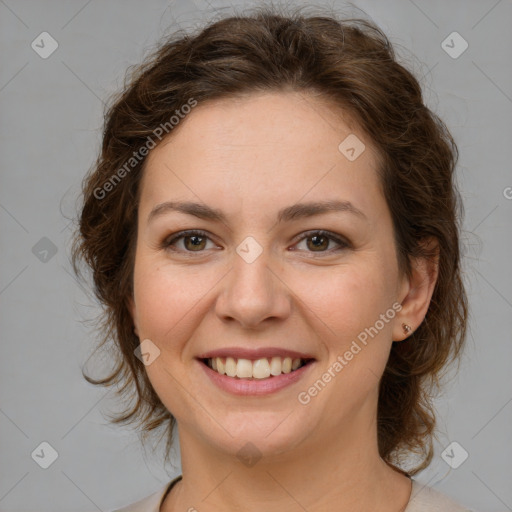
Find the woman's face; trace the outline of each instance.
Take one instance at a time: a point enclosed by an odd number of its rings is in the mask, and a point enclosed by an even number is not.
[[[376,157],[370,142],[356,127],[349,128],[336,111],[308,95],[293,93],[254,94],[245,98],[215,101],[197,106],[170,137],[149,153],[141,187],[132,310],[137,334],[143,344],[149,379],[163,403],[178,420],[180,433],[223,453],[236,454],[249,440],[262,455],[282,453],[292,449],[312,450],[327,439],[342,443],[374,436],[379,380],[383,372],[393,339],[400,339],[401,327],[397,312],[409,286],[398,272],[391,217],[377,178]],[[184,230],[200,230],[198,234],[179,235]],[[231,376],[219,374],[224,368]]]

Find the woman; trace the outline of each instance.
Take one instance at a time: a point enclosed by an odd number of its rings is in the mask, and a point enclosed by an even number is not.
[[[84,201],[74,253],[76,269],[81,258],[92,269],[96,294],[105,307],[104,342],[113,341],[119,359],[112,373],[101,380],[86,379],[101,385],[121,385],[121,396],[136,400],[115,422],[138,421],[144,434],[159,428],[166,429],[168,457],[173,426],[178,425],[183,474],[153,495],[121,510],[164,511],[273,510],[415,512],[468,510],[411,477],[431,462],[435,416],[432,407],[433,387],[442,369],[461,354],[466,331],[467,299],[461,278],[459,244],[460,203],[453,179],[458,150],[444,124],[424,105],[418,81],[397,62],[386,36],[370,22],[277,13],[266,9],[254,14],[223,19],[194,34],[181,34],[166,42],[136,71],[107,114],[101,155],[84,184]]]

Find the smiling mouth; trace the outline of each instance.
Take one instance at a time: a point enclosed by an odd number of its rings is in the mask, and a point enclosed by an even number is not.
[[[203,363],[218,374],[223,375],[237,379],[266,379],[293,372],[313,361],[313,359],[306,359],[274,356],[270,358],[261,358],[256,360],[228,357],[224,358],[220,357],[201,359]]]

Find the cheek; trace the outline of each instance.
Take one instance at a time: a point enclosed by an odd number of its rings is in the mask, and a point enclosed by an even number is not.
[[[343,398],[349,408],[356,405],[363,397],[375,391],[389,356],[392,339],[392,319],[395,315],[392,305],[393,297],[389,290],[389,279],[378,264],[374,265],[367,264],[360,267],[354,267],[330,280],[330,292],[325,294],[323,300],[318,299],[319,315],[329,328],[324,329],[323,340],[329,353],[329,365],[340,358],[343,366],[341,373],[342,377],[336,380],[331,392]]]
[[[326,268],[324,272],[306,273],[296,276],[294,289],[311,311],[338,335],[344,338],[349,335],[357,334],[357,331],[371,325],[391,306],[392,296],[390,292],[390,276],[393,272],[386,272],[379,263],[368,258],[356,264],[335,268]]]
[[[141,336],[152,339],[157,343],[163,343],[171,337],[178,339],[176,333],[187,329],[187,325],[194,316],[194,311],[200,307],[200,302],[210,288],[205,280],[201,279],[189,270],[185,272],[176,267],[172,267],[160,264],[153,264],[149,261],[142,258],[135,264],[134,281],[134,291],[137,320]]]
[[[387,362],[392,339],[392,322],[395,312],[392,308],[394,297],[390,291],[393,286],[394,268],[386,258],[367,257],[356,264],[332,271],[327,279],[319,280],[325,285],[315,294],[314,303],[307,303],[322,321],[316,323],[321,331],[320,337],[329,354],[328,359],[330,364],[341,356],[343,360],[343,378],[337,380],[337,384],[332,388],[332,392],[344,395],[357,384],[359,391],[350,400],[355,400],[357,396],[368,394],[374,387]]]

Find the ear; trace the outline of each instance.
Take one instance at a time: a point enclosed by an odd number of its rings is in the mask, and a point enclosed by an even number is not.
[[[422,245],[432,257],[418,257],[411,260],[411,277],[404,276],[399,297],[403,297],[401,301],[402,308],[395,318],[397,320],[393,329],[393,341],[402,341],[411,335],[422,323],[427,313],[438,276],[439,258],[439,245],[437,239],[430,237],[422,241]],[[402,323],[407,325],[412,329],[408,332],[405,332]]]
[[[134,326],[134,332],[137,337],[140,337],[139,334],[138,328],[137,321],[136,309],[134,300],[132,296],[131,296],[126,300],[126,304],[129,311],[131,315]]]

